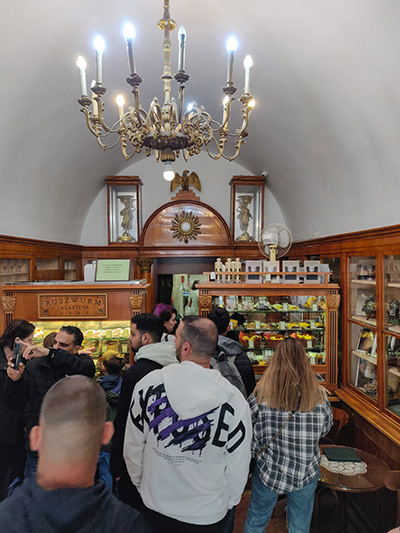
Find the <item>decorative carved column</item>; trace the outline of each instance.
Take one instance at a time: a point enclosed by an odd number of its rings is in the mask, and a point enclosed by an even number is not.
[[[338,337],[339,333],[338,328],[338,311],[340,303],[340,295],[336,291],[326,295],[326,311],[329,316],[331,327],[330,334],[327,339],[327,345],[329,353],[333,354],[337,353],[338,347]],[[329,373],[328,377],[331,382],[337,382],[337,374],[338,370],[337,366],[337,362],[334,357],[330,357],[330,366],[328,371]],[[328,315],[326,318],[328,319]]]
[[[154,261],[154,259],[152,258],[143,258],[139,257],[137,260],[137,264],[138,264],[140,268],[142,273],[149,273],[151,272],[151,268]]]
[[[148,313],[153,306],[154,302],[154,287],[152,271],[152,266],[154,262],[154,258],[144,257],[139,257],[136,261],[138,266],[140,267],[141,279],[145,279],[150,285],[148,289],[146,303],[146,311]]]
[[[1,304],[5,319],[5,325],[6,327],[12,322],[16,304],[16,298],[17,297],[13,296],[12,292],[6,291],[8,292],[3,293],[2,297],[1,298]]]
[[[207,316],[208,312],[211,310],[212,306],[212,295],[208,294],[208,291],[204,290],[200,290],[199,299],[199,315],[202,316]]]

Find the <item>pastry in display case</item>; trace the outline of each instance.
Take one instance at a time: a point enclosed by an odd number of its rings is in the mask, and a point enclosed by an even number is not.
[[[84,337],[82,348],[95,348],[91,355],[96,364],[96,369],[99,370],[99,359],[104,352],[108,350],[115,350],[124,355],[126,362],[129,363],[130,349],[130,343],[129,339],[130,333],[130,321],[96,321],[44,321],[34,322],[35,330],[33,342],[37,344],[42,344],[45,337],[53,331],[57,332],[63,326],[74,326],[79,328],[82,332]]]
[[[337,335],[337,311],[339,304],[338,286],[333,284],[314,286],[305,286],[300,284],[288,286],[273,284],[256,284],[242,283],[240,288],[235,284],[202,282],[198,286],[199,290],[200,314],[204,316],[215,306],[225,307],[230,314],[231,320],[229,336],[240,343],[253,364],[256,375],[263,373],[279,342],[287,336],[297,338],[303,344],[312,366],[320,381],[329,388],[335,388],[337,379]]]
[[[225,306],[228,311],[242,313],[244,317],[244,323],[239,325],[237,319],[233,319],[231,325],[231,332],[238,332],[238,340],[251,361],[256,365],[265,365],[271,357],[278,342],[287,336],[291,336],[300,340],[304,346],[312,364],[325,364],[325,304],[324,297],[290,297],[284,298],[277,296],[269,298],[265,297],[227,296]],[[232,298],[236,298],[236,308],[232,307]]]

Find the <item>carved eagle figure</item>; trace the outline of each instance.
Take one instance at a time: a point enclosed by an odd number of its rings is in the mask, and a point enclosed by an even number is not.
[[[191,184],[199,191],[201,191],[201,185],[200,180],[197,174],[193,171],[189,174],[189,170],[184,170],[181,176],[175,172],[175,177],[171,182],[170,191],[173,192],[180,184],[183,191],[188,191]]]

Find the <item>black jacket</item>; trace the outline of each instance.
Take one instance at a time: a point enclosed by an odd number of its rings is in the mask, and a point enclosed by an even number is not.
[[[162,368],[162,365],[154,361],[147,359],[140,359],[131,366],[124,374],[123,379],[116,417],[114,421],[114,432],[110,464],[110,469],[113,476],[116,477],[123,475],[129,476],[123,457],[123,448],[126,424],[134,387],[142,378],[152,371],[158,369]]]
[[[241,376],[246,389],[247,395],[248,396],[252,393],[256,384],[253,366],[251,362],[243,350],[241,344],[225,336],[219,335],[216,355],[216,359],[222,350],[226,356],[236,356],[235,360],[235,364]]]
[[[22,378],[16,382],[9,381],[11,393],[8,399],[8,403],[14,402],[25,408],[25,426],[28,435],[33,426],[38,424],[40,411],[43,398],[47,391],[58,381],[68,375],[83,375],[93,378],[95,371],[95,366],[91,357],[86,354],[80,354],[74,355],[62,349],[55,350],[51,349],[48,356],[38,357],[34,358],[27,362]]]
[[[6,444],[15,445],[23,441],[23,412],[21,402],[21,398],[17,397],[15,402],[10,401],[13,394],[13,383],[7,374],[7,360],[3,348],[0,346],[0,444]]]

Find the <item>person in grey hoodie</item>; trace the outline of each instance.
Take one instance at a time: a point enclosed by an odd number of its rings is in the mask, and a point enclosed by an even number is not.
[[[226,335],[230,328],[230,319],[228,311],[224,308],[220,308],[219,307],[211,310],[208,314],[208,318],[217,326],[218,332],[218,336],[217,349],[214,357],[218,360],[221,352],[223,352],[227,359],[234,357],[234,363],[241,377],[247,393],[247,398],[253,391],[256,384],[254,370],[251,362],[247,356],[239,342],[229,338]]]
[[[63,532],[86,533],[110,533],[140,532],[142,527],[140,515],[133,509],[119,501],[103,483],[95,483],[94,479],[100,445],[109,441],[113,432],[112,422],[106,422],[106,405],[104,391],[92,379],[78,374],[61,379],[49,389],[44,398],[40,414],[39,424],[32,428],[30,436],[31,449],[38,451],[39,457],[36,479],[28,478],[5,500],[0,504],[0,531],[4,533],[58,533]]]
[[[134,388],[137,383],[145,376],[152,371],[177,362],[175,344],[171,342],[160,342],[164,329],[163,322],[161,318],[151,313],[145,313],[133,317],[131,321],[131,328],[130,343],[135,353],[134,364],[124,374],[116,417],[114,421],[115,431],[112,444],[110,467],[117,488],[118,496],[123,502],[139,510],[142,506],[141,498],[136,488],[132,483],[123,457],[123,449],[126,424]]]

